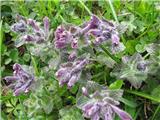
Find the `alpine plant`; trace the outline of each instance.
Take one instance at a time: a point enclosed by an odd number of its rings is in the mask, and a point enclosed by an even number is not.
[[[25,44],[33,45],[32,51],[36,51],[36,49],[44,50],[49,47],[57,53],[58,53],[60,59],[58,65],[56,69],[55,75],[58,81],[60,86],[67,85],[68,89],[70,89],[80,80],[83,71],[85,71],[87,65],[91,63],[91,57],[94,57],[96,55],[92,55],[93,51],[99,50],[101,45],[105,44],[110,50],[113,54],[123,51],[125,47],[120,41],[118,29],[118,25],[114,22],[103,19],[98,18],[96,15],[92,15],[90,20],[79,26],[77,26],[70,24],[63,24],[58,26],[54,33],[54,38],[52,42],[50,39],[50,34],[51,32],[48,18],[44,16],[43,22],[43,26],[38,22],[32,19],[28,19],[18,15],[16,18],[17,22],[11,26],[11,30],[18,34],[16,42],[16,47],[19,47]],[[89,118],[92,120],[101,120],[99,119],[108,120],[113,120],[116,113],[122,120],[130,120],[132,119],[130,115],[118,107],[119,103],[119,99],[123,94],[122,90],[114,91],[115,90],[103,89],[103,88],[95,90],[94,92],[89,94],[87,88],[82,87],[82,92],[83,96],[87,98],[87,102],[82,105],[78,105],[79,108],[82,109],[84,117]],[[25,93],[29,91],[34,80],[36,76],[35,76],[27,71],[19,64],[14,64],[13,67],[14,73],[13,71],[13,76],[8,76],[4,78],[11,89],[12,87],[14,95],[18,95],[21,93]],[[137,63],[136,64],[137,67],[133,66],[133,72],[134,70],[133,76],[137,70],[139,74],[145,73],[147,69],[146,66],[147,65],[145,61]],[[126,63],[133,61],[133,65],[135,65],[135,61],[127,58]],[[128,76],[117,76],[123,79],[124,78],[128,78],[128,81],[130,81]],[[82,52],[83,48],[88,48],[88,51]],[[139,87],[139,85],[137,82],[132,86]],[[47,55],[52,51],[49,51],[44,54]],[[41,55],[41,51],[40,54],[33,54],[36,55]],[[126,65],[126,69],[123,70],[128,70]],[[89,83],[87,80],[84,82]],[[92,53],[89,52],[92,51]]]

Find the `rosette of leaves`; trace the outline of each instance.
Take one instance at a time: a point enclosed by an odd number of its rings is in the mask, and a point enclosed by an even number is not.
[[[121,65],[117,66],[116,65],[114,69],[111,73],[111,76],[116,76],[118,80],[119,79],[126,80],[130,82],[132,86],[136,88],[140,88],[141,85],[143,81],[145,81],[147,77],[149,68],[148,69],[149,61],[145,60],[144,59],[138,52],[137,54],[133,54],[135,55],[129,57],[128,55],[128,57],[126,56],[122,58],[123,63]]]

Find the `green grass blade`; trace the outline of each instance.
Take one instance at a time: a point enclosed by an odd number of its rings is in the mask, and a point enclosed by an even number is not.
[[[37,64],[33,56],[30,58],[32,59],[32,63],[34,68],[34,73],[35,71],[36,76],[39,76],[39,72],[37,66]]]
[[[116,14],[115,10],[111,1],[112,0],[108,0],[109,4],[112,11],[113,16],[116,22],[119,23],[118,18]],[[121,35],[121,38],[124,45],[125,45],[126,41],[123,35]],[[107,0],[106,0],[106,1],[107,1]]]
[[[119,63],[121,61],[113,55],[102,45],[100,45],[101,49],[111,58],[116,62]]]
[[[92,15],[92,13],[86,5],[80,0],[78,0],[80,3],[86,10],[89,14],[90,15]]]
[[[159,104],[156,110],[153,115],[152,120],[155,120],[156,115],[159,113],[160,113],[160,104]]]
[[[112,10],[113,16],[116,22],[119,23],[117,16],[112,3],[111,0],[108,0],[111,10]],[[107,0],[106,0],[106,1],[107,1]]]

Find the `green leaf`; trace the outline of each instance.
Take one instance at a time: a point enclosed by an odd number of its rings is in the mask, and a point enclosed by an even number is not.
[[[46,114],[52,113],[51,112],[53,108],[53,101],[50,99],[47,100],[47,98],[45,102],[43,99],[42,104],[43,108]]]
[[[6,60],[5,58],[5,65],[7,65],[13,60],[11,58],[7,58]]]
[[[141,86],[142,82],[146,80],[147,79],[147,75],[148,73],[146,68],[144,71],[139,71],[141,70],[137,69],[138,64],[140,64],[142,62],[147,63],[141,55],[137,53],[130,57],[128,57],[129,59],[127,61],[116,67],[114,69],[111,73],[111,76],[116,76],[118,80],[119,79],[128,80],[131,84],[133,86],[136,88],[139,88]]]
[[[141,44],[137,44],[135,48],[137,52],[142,53],[145,51],[144,47],[145,46]]]
[[[75,107],[68,107],[70,106],[66,107],[60,110],[59,113],[61,117],[60,120],[84,120],[81,113],[80,113],[79,109],[78,109]]]
[[[14,49],[10,51],[10,58],[14,61],[16,61],[18,58],[18,50],[16,49]]]
[[[109,89],[113,90],[117,89],[121,89],[121,88],[123,84],[123,80],[116,80],[114,83],[110,84]]]
[[[156,88],[155,87],[151,93],[151,95],[156,97],[160,98],[160,86],[159,84]]]
[[[12,108],[14,106],[8,101],[5,102],[5,103],[7,107],[8,107]]]
[[[78,88],[78,86],[76,85],[72,87],[70,91],[73,95],[74,94],[77,92]]]
[[[125,98],[120,98],[120,101],[124,103],[126,105],[133,108],[137,107],[137,104],[136,103]]]
[[[142,92],[130,90],[124,90],[127,92],[131,94],[133,94],[147,99],[160,103],[160,97],[152,96]]]
[[[26,53],[23,55],[23,58],[27,63],[30,59],[30,54]]]
[[[6,112],[11,113],[13,113],[11,112],[15,109],[13,108],[8,108],[7,107]]]
[[[130,55],[131,53],[131,55],[135,53],[136,51],[135,47],[138,42],[135,40],[128,40],[125,45],[126,46],[126,50]]]
[[[11,101],[12,105],[15,106],[16,106],[17,100],[16,98],[12,98]]]

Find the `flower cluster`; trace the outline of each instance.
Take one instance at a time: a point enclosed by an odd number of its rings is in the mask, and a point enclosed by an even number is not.
[[[17,23],[13,24],[11,28],[11,30],[18,33],[19,35],[20,42],[19,44],[18,42],[16,46],[18,47],[26,43],[42,43],[46,41],[48,37],[49,31],[49,19],[46,17],[44,17],[43,22],[44,26],[42,29],[39,24],[39,23],[32,19],[27,19],[21,16],[17,15]]]
[[[82,112],[83,110],[83,115],[87,118],[91,118],[91,120],[99,120],[100,118],[106,120],[113,120],[114,118],[115,113],[123,120],[132,120],[131,116],[127,113],[116,106],[119,104],[118,99],[118,98],[122,96],[122,92],[121,90],[117,91],[103,90],[101,92],[97,91],[92,94],[88,95],[86,90],[83,86],[82,92],[86,92],[82,94],[86,95],[86,93],[89,100],[86,103],[81,106]],[[117,94],[119,95],[116,95]]]
[[[91,20],[80,26],[68,25],[62,25],[58,26],[54,34],[55,36],[54,42],[55,48],[59,49],[60,50],[60,54],[64,54],[60,57],[64,57],[62,59],[67,55],[63,53],[68,53],[69,55],[67,61],[64,62],[66,62],[75,60],[77,56],[77,51],[80,49],[78,48],[83,48],[83,46],[87,47],[92,44],[96,46],[97,46],[103,43],[103,42],[111,40],[110,42],[112,43],[111,48],[112,48],[112,52],[116,52],[117,50],[122,44],[119,39],[119,35],[117,31],[117,26],[113,22],[102,19],[102,20],[96,16],[92,14],[91,19]],[[79,74],[74,75],[70,75],[73,68],[72,64],[68,63],[67,63],[57,71],[56,75],[59,81],[60,81],[60,85],[63,85],[64,83],[68,83],[68,86],[72,86],[69,84],[74,82],[68,82],[73,80],[76,81],[79,79]],[[61,76],[61,71],[64,74],[62,75]],[[79,41],[82,40],[84,41]],[[82,66],[81,69],[83,68]]]
[[[75,26],[70,24],[58,26],[54,34],[55,40],[54,38],[55,53],[58,49],[60,61],[58,64],[59,69],[56,71],[55,76],[57,77],[60,86],[67,85],[69,89],[76,83],[80,80],[81,74],[86,65],[89,63],[90,54],[85,54],[81,52],[82,48],[86,48],[90,49],[92,45],[97,47],[93,48],[95,49],[102,44],[108,41],[110,43],[111,43],[109,47],[114,54],[123,50],[124,50],[124,45],[120,41],[119,35],[118,33],[116,24],[111,21],[106,21],[108,20],[101,19],[94,15],[92,15],[90,20],[84,24],[80,26]],[[105,120],[113,120],[115,113],[123,120],[130,120],[132,119],[130,115],[117,107],[119,104],[119,99],[122,95],[122,90],[115,91],[103,89],[96,89],[96,93],[95,91],[94,94],[89,94],[86,88],[82,86],[82,91],[84,96],[88,99],[87,103],[83,104],[80,108],[81,108],[85,117],[94,120],[104,119]],[[19,39],[23,41],[19,46],[25,43],[32,43],[36,45],[32,47],[36,52],[36,47],[41,47],[40,49],[47,47],[52,44],[45,44],[49,37],[49,20],[46,16],[43,20],[44,27],[42,28],[39,23],[34,20],[24,18],[18,15],[17,17],[18,22],[13,25],[12,28],[13,31],[19,33]],[[16,64],[13,66],[14,72],[13,76],[8,76],[4,79],[9,83],[10,83],[9,87],[13,89],[15,95],[18,95],[23,92],[28,92],[34,79],[34,76],[23,69],[21,65]],[[147,68],[144,63],[137,64],[137,68],[139,71],[143,71]],[[99,87],[99,84],[97,83]]]
[[[112,43],[111,48],[112,52],[114,53],[119,52],[123,50],[124,50],[124,46],[120,41],[119,35],[118,33],[116,24],[111,21],[109,21],[102,19],[102,20],[97,17],[98,16],[92,15],[91,20],[87,22],[79,27],[74,26],[74,27],[74,29],[69,29],[63,25],[58,26],[55,32],[55,47],[59,49],[61,49],[67,47],[68,44],[71,44],[71,47],[74,48],[78,48],[78,41],[79,43],[81,37],[85,39],[84,40],[83,43],[87,45],[93,44],[97,46],[103,43],[103,42],[111,40]],[[69,27],[69,28],[73,28],[73,27]]]
[[[82,70],[88,62],[88,60],[86,59],[79,59],[81,60],[77,60],[71,63],[71,62],[64,64],[62,64],[60,68],[56,73],[56,77],[58,78],[59,82],[60,85],[68,84],[67,85],[69,89],[79,80],[81,73]]]
[[[116,24],[111,21],[108,21],[104,19],[100,20],[97,16],[93,15],[92,16],[92,17],[90,21],[86,24],[82,30],[82,34],[84,35],[85,41],[86,39],[87,43],[89,43],[93,42],[93,44],[97,46],[101,44],[106,41],[111,40],[112,44],[111,49],[112,47],[112,52],[114,53],[124,50],[124,46],[120,41],[119,35],[118,33]],[[92,36],[94,39],[94,41],[91,41]]]
[[[71,26],[70,27],[63,25],[59,25],[61,26],[58,26],[55,32],[55,47],[58,49],[62,49],[67,47],[67,45],[69,45],[74,49],[76,49],[78,46],[78,40],[80,32],[80,28],[79,27]]]
[[[13,67],[14,73],[13,71],[13,76],[7,76],[3,79],[5,79],[8,84],[9,82],[9,87],[13,89],[14,93],[15,97],[16,96],[23,92],[26,93],[29,91],[31,85],[34,80],[34,76],[23,69],[21,65],[19,64],[14,64]]]
[[[93,15],[90,21],[85,25],[84,24],[84,28],[82,30],[82,35],[83,33],[86,39],[87,41],[88,39],[88,43],[91,43],[90,36],[92,36],[96,39],[92,42],[96,45],[98,45],[105,41],[110,39],[112,38],[113,43],[118,45],[119,44],[119,40],[118,33],[116,30],[116,25],[115,27],[114,23],[111,22],[106,20],[100,20],[97,16]],[[116,39],[114,38],[117,37]],[[116,37],[113,37],[114,36]]]

